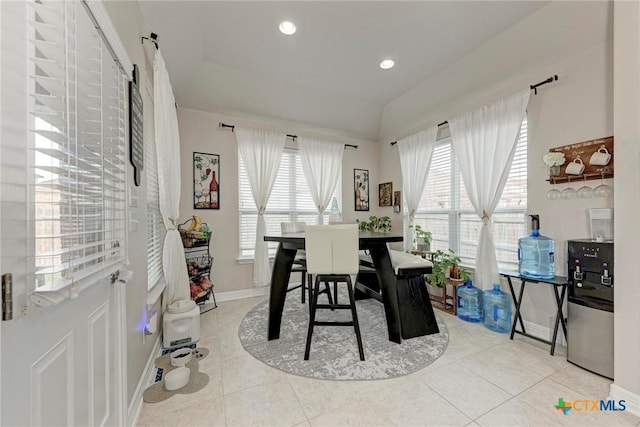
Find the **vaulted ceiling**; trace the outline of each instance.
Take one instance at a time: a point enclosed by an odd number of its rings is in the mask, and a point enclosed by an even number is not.
[[[417,2],[391,1],[316,2],[174,1],[141,1],[140,5],[149,28],[159,35],[159,43],[169,71],[178,104],[183,107],[214,112],[275,119],[335,130],[359,138],[377,140],[383,106],[436,74],[547,4],[541,1],[439,1]],[[280,34],[278,24],[285,19],[296,23],[297,31],[292,37]],[[394,58],[396,67],[383,71],[378,64],[385,57]]]

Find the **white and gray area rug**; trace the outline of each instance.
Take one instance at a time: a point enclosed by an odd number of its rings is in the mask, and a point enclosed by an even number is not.
[[[421,369],[430,364],[443,354],[448,344],[448,331],[443,321],[436,314],[440,333],[404,340],[399,344],[389,341],[387,331],[383,304],[372,299],[356,301],[366,361],[360,361],[355,334],[353,327],[315,326],[311,345],[310,360],[304,361],[304,354],[309,317],[308,305],[300,303],[300,290],[288,293],[283,313],[279,340],[267,341],[268,301],[262,302],[247,313],[239,326],[239,338],[245,350],[259,360],[270,366],[295,375],[320,379],[343,380],[378,380],[406,375]],[[348,310],[317,310],[316,320],[334,320],[350,321],[352,313]],[[339,303],[349,303],[345,286],[340,286]],[[319,296],[319,303],[326,303],[326,295]]]

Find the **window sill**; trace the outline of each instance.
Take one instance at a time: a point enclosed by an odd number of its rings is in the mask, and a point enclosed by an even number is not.
[[[146,302],[148,310],[155,305],[161,296],[166,287],[166,282],[163,277],[148,291],[147,301]]]
[[[237,258],[236,260],[237,264],[241,265],[248,264],[253,264],[254,262],[254,258]],[[269,256],[269,262],[271,263],[275,260],[275,256]]]

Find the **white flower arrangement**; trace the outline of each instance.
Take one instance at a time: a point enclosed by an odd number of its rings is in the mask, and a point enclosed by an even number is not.
[[[543,157],[543,160],[546,165],[550,167],[555,166],[560,166],[564,164],[565,162],[565,156],[563,152],[548,152],[550,153],[546,153]]]

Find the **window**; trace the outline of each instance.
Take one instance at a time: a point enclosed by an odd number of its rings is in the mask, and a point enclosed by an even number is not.
[[[79,2],[31,2],[33,26],[29,42],[30,96],[31,153],[28,157],[29,171],[28,181],[32,185],[29,202],[33,215],[35,286],[41,289],[56,289],[78,280],[103,277],[94,275],[123,261],[126,253],[126,209],[125,82],[124,77],[98,32],[84,5]]]
[[[307,185],[303,170],[300,156],[298,151],[284,149],[276,180],[264,215],[266,222],[267,233],[280,233],[280,222],[290,222],[297,221],[316,224],[317,212]],[[254,257],[255,234],[257,218],[257,210],[251,192],[248,179],[242,158],[239,154],[239,239],[240,245],[239,258],[250,258]],[[341,207],[341,172],[333,196]],[[269,242],[269,255],[273,256],[277,247],[277,243]],[[329,213],[329,207],[324,214],[324,222],[328,223]]]
[[[432,232],[432,250],[442,250],[453,249],[460,257],[463,264],[471,267],[475,265],[476,252],[482,223],[475,212],[467,195],[453,151],[450,138],[445,138],[435,147],[427,181],[416,215],[415,223]],[[527,119],[522,124],[511,170],[500,201],[491,219],[491,223],[499,269],[517,269],[517,239],[526,234],[525,215],[527,207]]]
[[[153,114],[145,114],[143,120],[150,122],[144,126],[145,130],[151,130],[144,133],[144,169],[146,173],[147,187],[147,265],[148,279],[147,283],[148,289],[153,288],[163,277],[162,257],[163,245],[163,241],[166,231],[160,211],[159,200],[159,189],[157,155],[155,135],[151,132],[154,128],[153,123]],[[151,96],[146,97],[147,102],[151,101]]]

